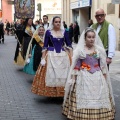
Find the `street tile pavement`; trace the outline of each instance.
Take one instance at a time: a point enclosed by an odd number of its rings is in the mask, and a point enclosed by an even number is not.
[[[26,74],[23,72],[22,71],[23,67],[20,67],[15,65],[13,60],[16,46],[17,42],[14,37],[15,36],[5,36],[5,42],[4,44],[0,44],[0,120],[66,120],[66,118],[62,115],[61,110],[62,112],[62,105],[63,99],[61,98],[50,98],[34,95],[36,94],[31,93],[31,86],[33,79],[34,76]]]
[[[34,76],[26,74],[22,71],[23,67],[20,67],[15,65],[13,60],[16,46],[17,42],[14,37],[15,36],[5,36],[5,42],[4,44],[0,44],[0,120],[67,120],[61,113],[62,109],[62,105],[63,99],[61,98],[50,98],[34,95],[36,94],[31,93],[31,86],[33,79]],[[119,71],[120,63],[120,52],[116,50],[116,55],[113,59],[113,61],[111,65],[110,66],[110,72],[115,99],[116,105],[116,119],[114,120],[120,120],[120,93],[120,69]],[[74,43],[73,47],[75,48],[76,45]]]

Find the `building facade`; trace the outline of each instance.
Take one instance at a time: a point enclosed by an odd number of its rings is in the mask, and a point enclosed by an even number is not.
[[[118,4],[113,4],[112,5],[111,0],[62,0],[62,18],[69,26],[69,24],[75,22],[73,21],[77,21],[80,27],[80,31],[82,32],[85,28],[86,27],[88,26],[88,20],[91,19],[92,19],[95,24],[96,20],[94,16],[95,15],[95,11],[99,8],[103,8],[106,14],[106,20],[108,21],[115,27],[117,39],[117,50],[120,50],[120,5]]]
[[[0,0],[0,11],[1,13],[0,18],[4,23],[7,19],[7,21],[12,22],[13,22],[14,18],[13,15],[14,17],[13,12],[14,14],[12,6],[14,5],[12,5],[7,1],[9,0]]]
[[[56,15],[61,16],[62,11],[61,6],[61,0],[35,0],[35,14],[34,21],[39,19],[42,18],[43,15],[48,15],[49,19],[50,21],[52,17]],[[10,22],[13,22],[15,20],[14,13],[14,0],[0,0],[0,20],[1,18],[4,23],[6,20]],[[36,9],[38,9],[38,6],[36,5],[41,4],[41,12],[40,12]]]

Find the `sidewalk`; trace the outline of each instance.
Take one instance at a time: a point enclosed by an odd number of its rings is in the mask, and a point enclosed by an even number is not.
[[[110,66],[110,70],[111,78],[113,78],[119,81],[120,81],[120,68],[119,70],[120,66],[120,51],[116,51],[115,54],[115,58],[114,56],[112,62]],[[116,78],[113,76],[114,74],[116,77]],[[117,77],[118,77],[118,78],[117,79]]]

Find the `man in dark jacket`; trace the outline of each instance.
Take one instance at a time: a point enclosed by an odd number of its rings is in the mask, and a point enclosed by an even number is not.
[[[0,44],[1,42],[4,43],[4,25],[1,19],[0,24]]]
[[[73,33],[73,23],[71,23],[69,27],[69,37],[72,44],[73,40],[72,42]]]
[[[67,29],[67,25],[66,25],[65,21],[63,21],[63,25],[65,29]]]
[[[74,39],[74,41],[77,45],[78,41],[78,35],[80,35],[79,27],[77,22],[75,22],[74,25],[73,33]]]

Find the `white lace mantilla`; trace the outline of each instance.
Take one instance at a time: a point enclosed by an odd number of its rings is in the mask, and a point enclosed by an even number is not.
[[[68,54],[64,51],[61,51],[61,53],[57,53],[54,51],[48,51],[47,64],[47,69],[45,83],[46,81],[46,86],[53,87],[64,87],[67,79],[70,67],[70,62]]]

